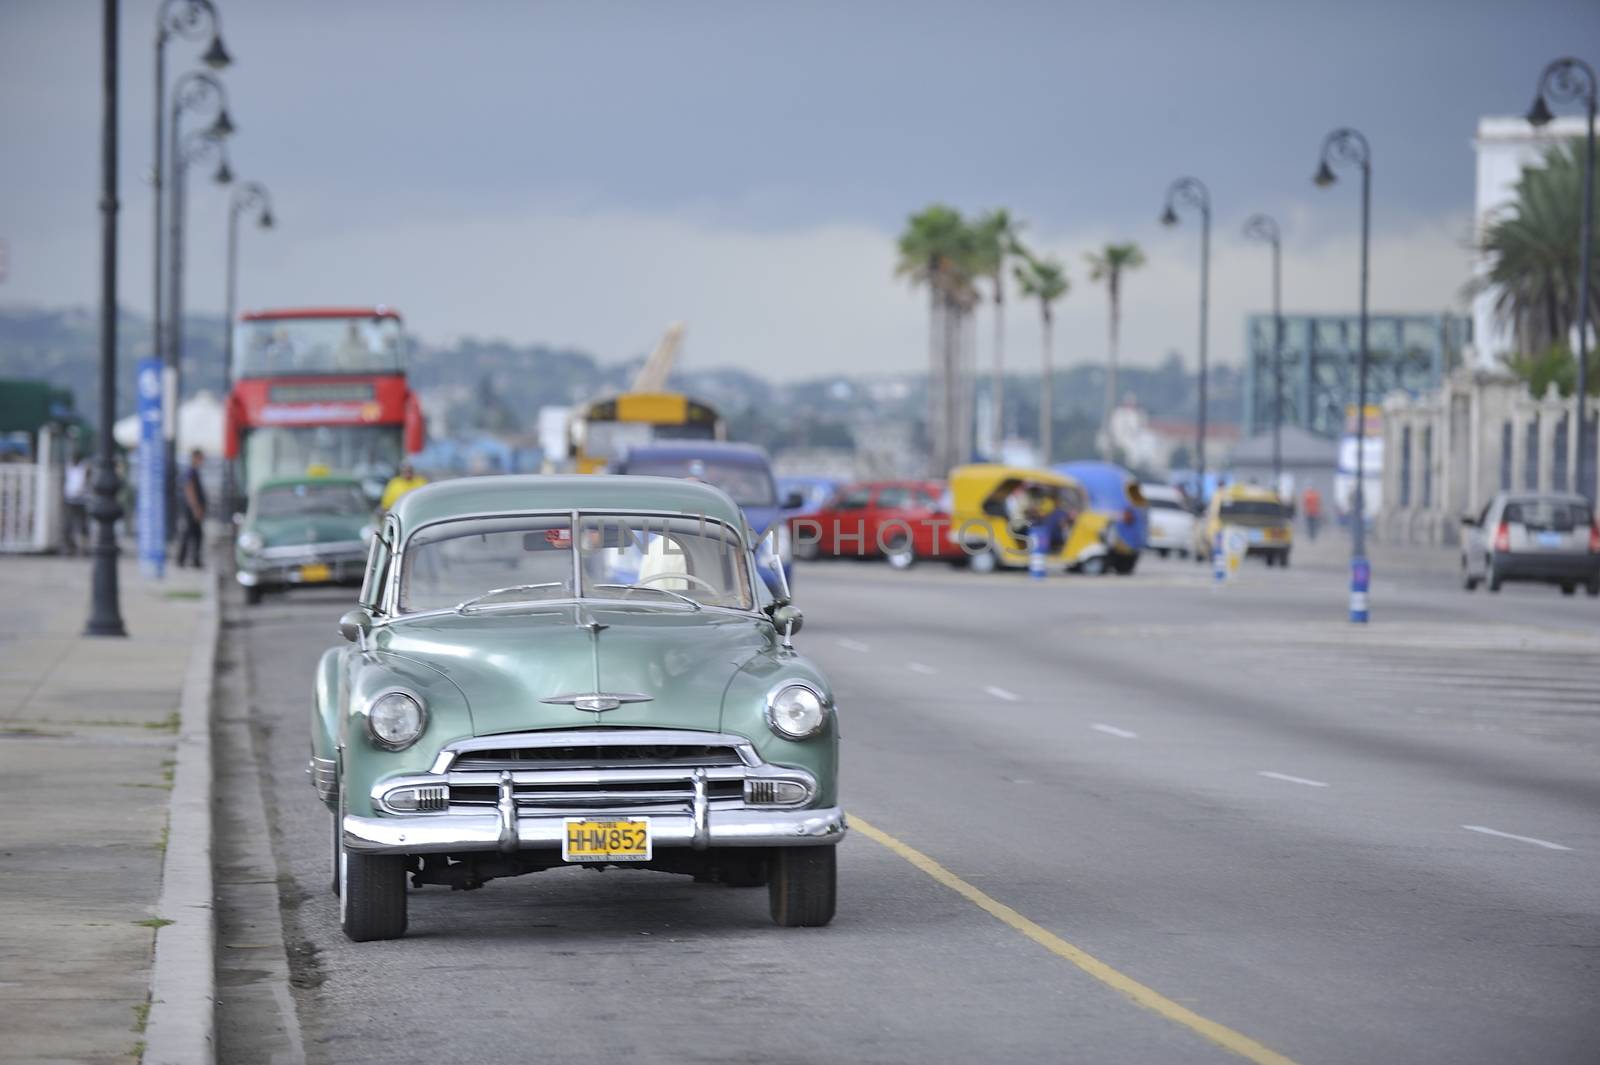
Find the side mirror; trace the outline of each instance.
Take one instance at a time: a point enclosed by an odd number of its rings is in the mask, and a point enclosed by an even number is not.
[[[369,612],[363,608],[354,608],[340,617],[338,625],[341,635],[348,641],[363,644],[372,627],[372,618]]]
[[[784,497],[782,504],[782,508],[786,510],[794,510],[803,507],[805,503],[804,495],[798,491],[792,491]]]
[[[773,608],[771,614],[773,622],[780,634],[790,636],[801,631],[804,621],[802,610],[789,603],[784,603]]]

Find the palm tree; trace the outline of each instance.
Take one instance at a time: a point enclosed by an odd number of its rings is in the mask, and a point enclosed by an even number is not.
[[[988,278],[993,286],[994,320],[993,381],[993,451],[997,456],[1005,436],[1004,371],[1004,277],[1008,257],[1028,254],[1019,239],[1024,224],[1013,218],[1005,208],[998,208],[982,216],[975,225],[977,247],[974,267],[979,274]]]
[[[1039,300],[1042,323],[1042,365],[1039,416],[1039,449],[1042,463],[1048,464],[1052,456],[1053,336],[1053,319],[1052,304],[1065,295],[1070,287],[1063,265],[1054,258],[1042,260],[1030,256],[1014,268],[1014,275],[1024,296]]]
[[[1110,305],[1109,340],[1106,379],[1106,394],[1102,428],[1105,453],[1110,456],[1110,420],[1117,403],[1117,378],[1120,340],[1120,314],[1121,282],[1124,271],[1135,269],[1144,264],[1145,258],[1138,244],[1131,243],[1107,244],[1100,252],[1087,254],[1091,281],[1106,281]]]
[[[929,430],[934,474],[941,475],[963,458],[971,439],[964,427],[971,406],[964,402],[966,317],[976,305],[976,290],[973,284],[978,244],[975,232],[956,209],[936,203],[910,217],[898,243],[899,257],[896,273],[928,287],[930,298],[930,327]]]
[[[1513,329],[1519,356],[1535,357],[1567,339],[1578,318],[1580,243],[1583,163],[1575,145],[1551,148],[1541,166],[1525,168],[1516,184],[1514,202],[1484,229],[1477,249],[1488,259],[1488,269],[1476,288],[1496,288],[1495,313]],[[1590,303],[1591,323],[1600,323],[1600,278],[1591,278]],[[1595,257],[1600,259],[1600,243],[1597,239]]]

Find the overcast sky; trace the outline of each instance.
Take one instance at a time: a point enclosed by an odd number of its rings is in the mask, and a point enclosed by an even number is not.
[[[1031,243],[1066,260],[1074,286],[1058,314],[1058,361],[1103,359],[1106,295],[1088,282],[1082,253],[1111,239],[1141,242],[1151,263],[1126,281],[1124,358],[1137,363],[1195,351],[1198,236],[1195,219],[1169,231],[1156,223],[1168,182],[1190,172],[1208,182],[1215,205],[1212,357],[1237,361],[1245,312],[1264,306],[1268,253],[1237,236],[1248,213],[1274,212],[1285,231],[1285,302],[1289,309],[1340,310],[1355,307],[1358,194],[1354,181],[1321,191],[1310,184],[1322,136],[1339,124],[1364,130],[1375,152],[1373,308],[1391,310],[1453,309],[1469,273],[1474,131],[1479,116],[1524,112],[1543,64],[1578,47],[1600,64],[1600,4],[1592,0],[1496,0],[1042,3],[504,3],[217,0],[235,66],[225,73],[237,134],[229,148],[235,172],[271,187],[280,228],[244,235],[240,301],[246,306],[384,302],[398,306],[425,341],[468,335],[581,346],[609,361],[647,350],[669,320],[688,323],[684,360],[697,367],[738,365],[775,377],[917,369],[925,364],[926,301],[893,277],[894,239],[908,213],[937,200],[971,211],[1003,205],[1027,221]],[[0,234],[11,254],[0,304],[92,305],[97,297],[98,4],[90,0],[0,0]],[[123,3],[121,300],[148,309],[153,3]],[[220,311],[225,196],[198,171],[192,184],[189,308]],[[1037,364],[1037,312],[1015,305],[1008,318],[1012,366]],[[202,46],[176,41],[168,51],[173,75],[193,66]]]

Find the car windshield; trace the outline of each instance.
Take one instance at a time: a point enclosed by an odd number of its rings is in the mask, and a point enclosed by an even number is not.
[[[723,490],[740,506],[771,507],[777,504],[776,491],[770,473],[760,466],[698,458],[668,458],[647,457],[627,462],[627,472],[631,474],[694,479],[711,484]]]
[[[361,516],[371,513],[371,504],[358,485],[346,483],[328,484],[303,483],[266,488],[258,494],[256,502],[256,517],[270,519],[309,516]]]
[[[1285,509],[1280,502],[1265,500],[1232,500],[1223,502],[1220,509],[1220,517],[1225,520],[1239,521],[1244,523],[1265,524],[1285,520]]]
[[[1583,515],[1583,508],[1579,503],[1563,500],[1534,499],[1507,502],[1502,521],[1520,524],[1531,531],[1571,532],[1579,526],[1588,524]]]
[[[408,539],[400,581],[400,610],[405,613],[462,607],[465,613],[509,604],[558,600],[580,597],[695,608],[710,606],[749,610],[755,606],[746,550],[735,531],[709,519],[647,515],[580,516],[575,530],[569,515],[447,522],[425,527]]]

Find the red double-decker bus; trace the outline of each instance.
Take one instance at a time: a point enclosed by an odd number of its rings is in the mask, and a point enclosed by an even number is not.
[[[406,454],[422,450],[426,430],[419,402],[407,383],[404,365],[404,335],[400,314],[390,307],[318,308],[245,312],[235,325],[232,387],[225,412],[224,453],[233,464],[236,490],[246,495],[266,479],[323,472],[360,476],[375,496]]]

